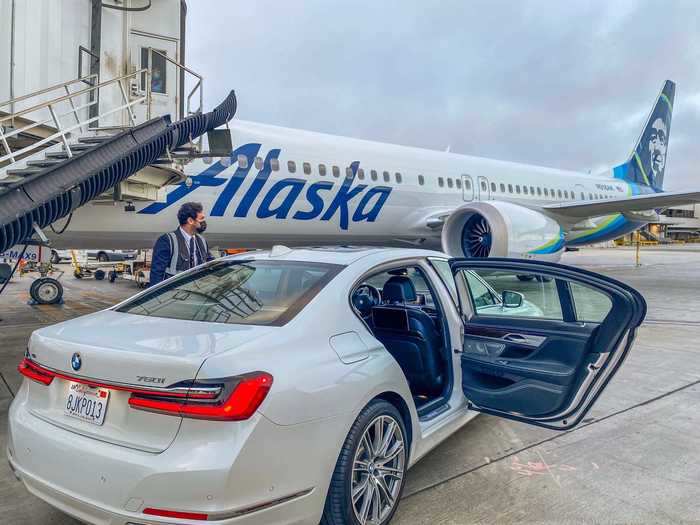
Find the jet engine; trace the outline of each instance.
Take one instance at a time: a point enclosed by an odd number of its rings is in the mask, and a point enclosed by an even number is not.
[[[556,261],[560,258],[564,245],[563,230],[555,220],[537,211],[512,203],[495,201],[469,203],[457,208],[449,217],[443,226],[441,239],[443,251],[452,256],[473,258],[494,257],[533,258]]]

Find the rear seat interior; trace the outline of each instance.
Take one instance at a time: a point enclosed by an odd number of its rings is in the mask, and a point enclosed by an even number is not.
[[[386,348],[396,360],[406,376],[413,395],[419,405],[442,395],[447,375],[446,370],[445,348],[441,313],[418,269],[400,269],[374,276],[361,285],[353,297],[353,302],[375,336]],[[366,286],[370,286],[379,292],[379,298],[373,293],[367,293]],[[421,294],[416,291],[416,283],[421,287]]]

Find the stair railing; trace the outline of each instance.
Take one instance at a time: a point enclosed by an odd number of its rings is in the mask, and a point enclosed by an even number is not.
[[[156,54],[175,66],[177,70],[183,71],[195,77],[197,81],[195,85],[186,98],[186,115],[178,115],[178,120],[192,114],[203,112],[203,77],[197,73],[163,53],[149,46],[148,52],[146,91],[148,99],[147,116],[151,118],[152,88],[152,74],[153,54]],[[199,107],[194,110],[191,107],[192,98],[198,92],[199,103]],[[184,85],[180,87],[180,92],[184,92]]]
[[[125,85],[131,79],[148,71],[144,68],[103,82],[95,83],[97,75],[93,74],[71,80],[4,102],[0,103],[0,113],[6,106],[15,107],[18,102],[29,101],[59,90],[66,93],[0,117],[0,165],[7,161],[14,163],[19,159],[38,150],[44,145],[62,142],[69,157],[72,156],[68,139],[75,130],[86,131],[89,124],[112,114],[126,110],[131,125],[136,125],[136,117],[133,110],[134,106],[141,103],[148,103],[148,95],[129,99]],[[80,112],[98,104],[100,89],[114,85],[118,86],[121,96],[121,104],[87,118],[81,118]],[[20,149],[12,151],[7,140],[29,132],[42,126],[47,126],[50,132],[48,136]],[[19,128],[14,127],[15,122],[22,117],[42,110],[47,110],[50,118],[33,121]],[[78,83],[86,84],[90,86],[71,93],[70,87]],[[69,109],[61,114],[58,105],[68,101]],[[63,119],[71,114],[76,123],[66,124]],[[81,103],[80,98],[85,96],[88,102]],[[11,130],[5,130],[8,122]]]

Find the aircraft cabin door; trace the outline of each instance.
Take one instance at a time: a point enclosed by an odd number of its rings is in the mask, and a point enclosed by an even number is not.
[[[478,179],[479,200],[482,201],[486,200],[490,200],[491,196],[490,193],[489,182],[487,178],[483,176],[479,176]]]
[[[180,72],[174,64],[167,61],[163,54],[175,62],[179,62],[178,41],[175,39],[132,31],[129,36],[130,44],[130,66],[132,71],[148,67],[148,48],[150,47],[159,52],[152,54],[151,69],[152,73],[151,84],[151,118],[168,114],[176,121],[178,113]],[[130,87],[131,99],[143,97],[146,93],[146,75],[142,74]],[[147,106],[144,102],[133,107],[137,122],[145,122],[147,114]]]
[[[474,185],[471,176],[464,174],[460,176],[462,180],[463,200],[469,202],[473,201],[474,197]]]

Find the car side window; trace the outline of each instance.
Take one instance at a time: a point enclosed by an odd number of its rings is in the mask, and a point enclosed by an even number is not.
[[[431,290],[421,270],[415,267],[404,267],[406,268],[394,269],[374,275],[364,281],[361,286],[366,284],[375,287],[382,295],[383,302],[387,301],[383,294],[384,285],[390,279],[395,276],[404,276],[409,278],[413,284],[417,295],[417,299],[416,304],[434,307],[435,303]]]
[[[424,304],[430,306],[434,306],[435,302],[434,301],[429,287],[421,271],[416,268],[412,267],[407,269],[406,273],[413,283],[416,293],[424,298]]]
[[[460,270],[468,288],[469,298],[476,316],[493,316],[526,317],[559,320],[563,320],[563,316],[556,281],[550,277],[543,275],[524,275],[509,271],[497,270],[476,269],[472,270]]]
[[[495,294],[474,272],[467,271],[463,273],[469,287],[471,296],[477,312],[485,307],[488,307],[499,304]]]

